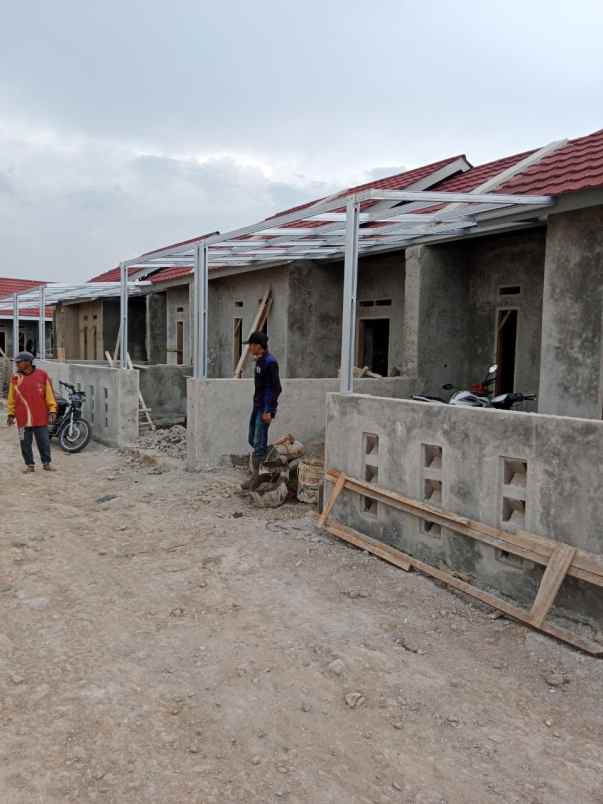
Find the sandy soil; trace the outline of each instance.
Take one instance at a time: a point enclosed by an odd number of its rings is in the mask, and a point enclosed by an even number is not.
[[[603,664],[493,614],[415,574],[406,574],[318,532],[313,513],[298,503],[270,513],[253,510],[236,492],[241,475],[231,469],[194,476],[172,458],[149,463],[94,445],[77,457],[55,452],[57,473],[22,476],[14,432],[0,426],[0,604],[0,801],[4,804],[91,802],[189,804],[277,802],[330,803],[528,802],[532,804],[603,802]]]

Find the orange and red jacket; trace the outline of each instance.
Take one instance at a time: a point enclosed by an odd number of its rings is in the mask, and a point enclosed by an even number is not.
[[[48,425],[48,414],[57,412],[57,405],[51,381],[48,376],[43,370],[35,368],[30,374],[15,373],[10,381],[7,408],[8,416],[15,416],[18,427],[44,427]]]

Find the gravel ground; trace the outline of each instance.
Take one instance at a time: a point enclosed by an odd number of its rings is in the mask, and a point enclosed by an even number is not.
[[[22,476],[14,432],[0,426],[0,487],[2,519],[0,554],[0,803],[9,804],[88,802],[183,804],[298,802],[305,804],[507,802],[537,804],[603,802],[603,664],[504,619],[414,573],[405,573],[319,532],[314,513],[298,503],[273,511],[254,511],[236,491],[242,475],[232,469],[190,475],[176,458],[104,449],[94,444],[77,457],[55,452],[57,473]]]

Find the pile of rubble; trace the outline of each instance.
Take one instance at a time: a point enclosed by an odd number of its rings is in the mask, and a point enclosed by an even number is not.
[[[186,428],[181,425],[175,425],[168,428],[161,428],[151,432],[146,433],[139,438],[139,446],[145,449],[155,449],[169,457],[184,459],[186,455]]]

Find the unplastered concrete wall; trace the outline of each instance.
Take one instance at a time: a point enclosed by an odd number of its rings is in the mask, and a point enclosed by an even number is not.
[[[586,209],[549,216],[547,237],[544,293],[542,354],[540,380],[540,410],[544,412],[601,419],[603,415],[603,205]]]
[[[183,338],[182,342],[183,350],[182,365],[192,365],[192,334],[190,292],[190,284],[168,288],[166,292],[166,314],[167,318],[166,327],[167,336],[166,341],[167,363],[171,365],[178,365],[178,324],[182,324]]]
[[[301,261],[289,266],[289,288],[287,364],[284,368],[287,377],[331,377],[336,375],[340,366],[343,297],[343,262]],[[355,362],[360,366],[364,362],[358,352],[359,339],[358,334],[359,322],[363,319],[389,319],[389,351],[388,355],[389,373],[402,365],[403,338],[405,265],[404,251],[359,259],[357,300],[357,354]],[[381,304],[388,301],[392,304]]]
[[[83,410],[84,417],[88,419],[92,426],[92,438],[109,446],[124,446],[135,441],[138,436],[138,408],[139,374],[137,370],[112,369],[105,365],[70,363],[48,360],[35,363],[48,373],[53,383],[57,395],[63,395],[64,391],[59,384],[60,380],[80,387],[87,395]]]
[[[449,511],[510,531],[522,529],[568,543],[598,555],[603,554],[603,422],[574,418],[430,405],[405,400],[331,394],[327,403],[326,466]],[[346,492],[334,510],[335,517],[360,531],[438,566],[440,562],[471,576],[480,587],[494,589],[526,603],[534,597],[543,569],[436,526],[428,527],[415,518],[380,504],[367,507],[362,497]],[[562,608],[603,621],[603,601],[600,589],[571,579],[565,580],[560,601]]]
[[[197,470],[204,466],[213,466],[229,460],[231,456],[240,456],[249,452],[248,437],[248,426],[253,404],[253,381],[246,379],[227,379],[203,380],[189,379],[187,386],[187,423],[188,465],[190,469]],[[324,435],[327,393],[338,389],[339,381],[335,379],[287,379],[282,382],[283,392],[279,401],[278,414],[270,430],[271,442],[281,435],[291,433],[303,442],[312,442],[322,440]],[[355,381],[355,390],[360,393],[376,393],[385,396],[408,396],[414,391],[414,381],[401,378],[385,378],[381,379],[359,379]]]
[[[288,266],[276,266],[269,269],[213,279],[209,282],[208,319],[208,334],[209,344],[208,355],[210,377],[229,378],[234,375],[234,319],[242,319],[243,341],[247,338],[258,312],[260,303],[267,290],[271,287],[273,301],[267,324],[267,330],[270,341],[270,348],[279,361],[282,374],[286,373],[288,342],[287,315],[289,297]],[[251,373],[251,361],[249,361],[245,373],[248,377]]]
[[[146,406],[150,408],[153,421],[157,424],[166,424],[182,423],[186,416],[186,388],[187,378],[191,376],[192,368],[185,366],[151,365],[153,366],[139,366],[140,387]]]

